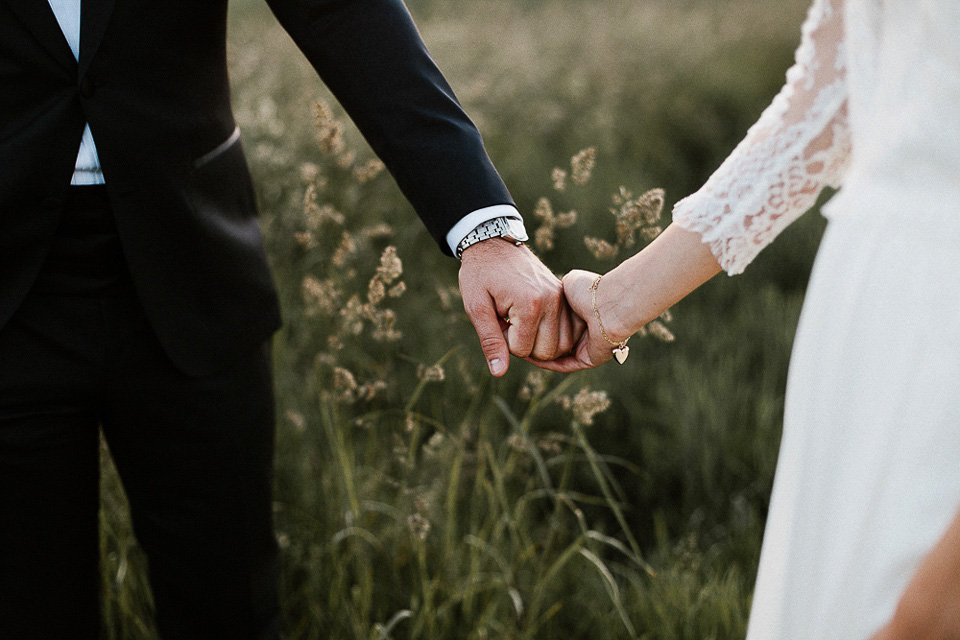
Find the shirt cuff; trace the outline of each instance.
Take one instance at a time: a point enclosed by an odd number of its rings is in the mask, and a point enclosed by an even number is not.
[[[452,227],[446,236],[446,240],[453,254],[456,255],[456,249],[465,237],[479,225],[494,218],[507,217],[523,221],[522,217],[517,209],[511,205],[495,205],[477,210],[464,217]]]

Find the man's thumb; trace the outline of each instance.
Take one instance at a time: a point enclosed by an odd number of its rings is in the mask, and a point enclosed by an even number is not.
[[[492,375],[499,377],[505,374],[509,366],[509,353],[507,343],[501,329],[497,314],[491,304],[475,307],[469,315],[479,338],[482,349]]]

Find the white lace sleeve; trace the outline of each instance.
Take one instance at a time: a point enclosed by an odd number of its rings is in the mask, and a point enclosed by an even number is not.
[[[741,273],[757,254],[785,228],[813,205],[824,186],[838,187],[850,157],[850,138],[847,119],[847,93],[843,30],[843,0],[815,0],[804,23],[802,43],[797,51],[795,65],[788,71],[786,85],[739,145],[699,191],[677,203],[673,212],[673,220],[682,227],[700,234],[724,269],[731,275]]]

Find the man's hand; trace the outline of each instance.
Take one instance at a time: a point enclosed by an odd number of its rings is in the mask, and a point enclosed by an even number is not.
[[[498,377],[505,374],[509,366],[509,355],[547,361],[570,352],[583,332],[584,324],[571,313],[564,297],[562,284],[529,249],[500,238],[492,238],[470,246],[463,252],[459,280],[465,310],[476,330],[491,373]]]
[[[610,360],[613,356],[614,347],[603,337],[594,312],[592,286],[598,274],[581,270],[573,270],[563,278],[564,293],[572,312],[585,323],[586,328],[575,347],[572,354],[549,361],[529,360],[534,364],[542,368],[563,373],[569,373],[598,366]],[[617,342],[624,340],[632,333],[621,328],[623,324],[619,310],[624,297],[624,292],[615,290],[617,285],[605,278],[597,292],[597,303],[607,336]]]

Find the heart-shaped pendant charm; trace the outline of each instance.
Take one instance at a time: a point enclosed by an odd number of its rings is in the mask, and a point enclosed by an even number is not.
[[[629,353],[629,347],[625,345],[615,348],[613,351],[614,356],[618,363],[622,365],[628,357]]]

